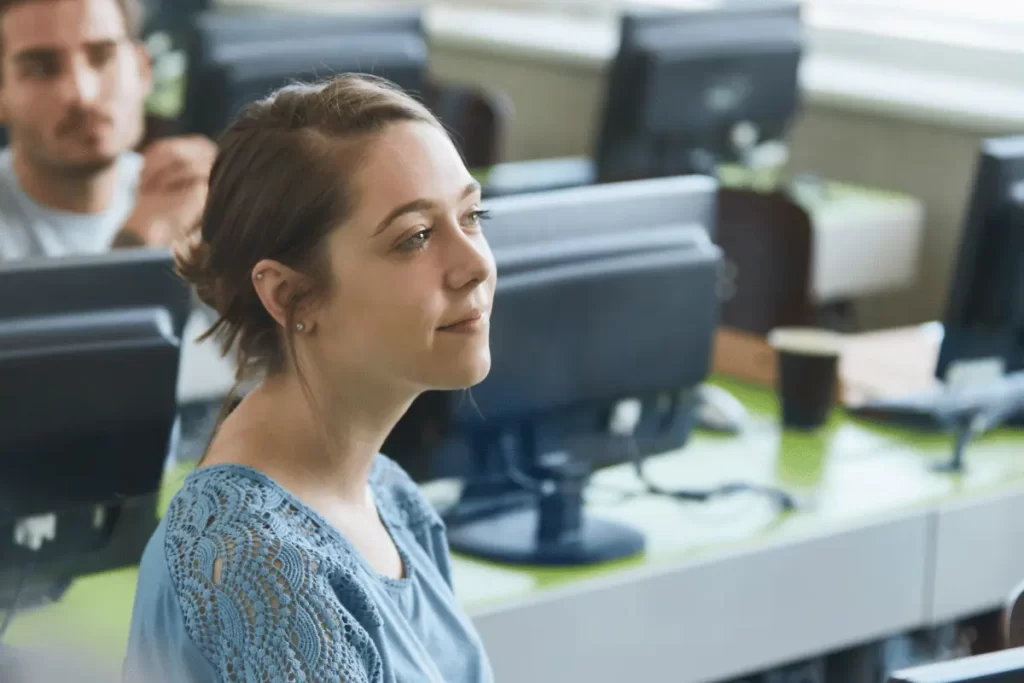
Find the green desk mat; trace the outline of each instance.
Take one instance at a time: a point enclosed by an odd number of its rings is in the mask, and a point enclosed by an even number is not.
[[[800,497],[801,508],[793,513],[779,514],[767,500],[750,493],[694,505],[645,495],[629,497],[622,494],[638,491],[638,483],[627,465],[597,472],[589,496],[590,513],[629,523],[647,533],[648,549],[642,557],[585,569],[515,568],[455,557],[453,565],[457,594],[469,613],[499,608],[574,582],[678,564],[799,538],[827,535],[862,524],[1001,489],[1024,486],[1024,435],[999,431],[973,445],[967,454],[968,470],[964,475],[946,475],[931,471],[930,465],[947,457],[951,440],[944,436],[925,436],[858,423],[837,411],[826,428],[815,434],[782,432],[775,422],[776,405],[771,393],[737,384],[722,382],[752,409],[753,423],[741,436],[732,437],[698,432],[685,449],[649,460],[649,475],[663,486],[700,487],[736,480],[781,486]],[[19,616],[12,625],[6,643],[14,645],[40,645],[59,640],[113,659],[122,656],[126,643],[137,570],[130,568],[79,579],[60,603]],[[176,491],[188,470],[179,469],[168,474],[163,491],[163,506]]]

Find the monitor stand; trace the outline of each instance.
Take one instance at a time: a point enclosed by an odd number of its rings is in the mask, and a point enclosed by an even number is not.
[[[973,435],[969,425],[960,425],[956,431],[952,454],[950,459],[936,464],[933,468],[936,472],[958,474],[965,472],[965,465],[964,456],[966,448]]]
[[[629,557],[641,553],[645,544],[642,534],[628,526],[587,516],[583,510],[583,496],[589,473],[586,465],[564,454],[546,457],[544,465],[538,468],[539,477],[532,506],[507,510],[472,520],[450,522],[448,528],[449,543],[453,551],[501,563],[541,566],[569,566],[590,565]]]

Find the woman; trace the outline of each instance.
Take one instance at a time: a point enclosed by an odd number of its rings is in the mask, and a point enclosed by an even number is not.
[[[129,677],[179,681],[300,681],[476,683],[493,679],[478,637],[453,596],[445,534],[439,519],[400,468],[377,453],[385,438],[416,396],[425,390],[466,388],[482,380],[490,369],[488,318],[495,286],[495,266],[481,228],[480,191],[439,122],[418,103],[380,80],[345,75],[318,86],[291,86],[248,108],[220,141],[201,232],[179,257],[180,273],[220,316],[209,332],[239,352],[240,381],[251,375],[263,378],[220,425],[202,462],[175,497],[142,559],[126,669]]]

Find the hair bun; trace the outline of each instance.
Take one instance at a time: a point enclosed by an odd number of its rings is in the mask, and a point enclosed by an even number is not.
[[[210,246],[202,237],[201,230],[194,230],[188,238],[174,247],[176,269],[180,277],[194,288],[197,296],[202,303],[219,313],[223,313],[223,287],[219,277],[211,266],[212,251]]]

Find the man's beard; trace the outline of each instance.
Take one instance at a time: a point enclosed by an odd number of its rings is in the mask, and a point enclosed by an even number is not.
[[[51,151],[50,146],[39,135],[21,133],[18,137],[18,146],[32,165],[48,176],[72,180],[86,180],[106,172],[116,164],[119,155],[95,155],[79,159],[64,157]]]
[[[118,156],[92,159],[60,162],[43,163],[51,174],[72,180],[85,180],[100,175],[117,164]]]
[[[125,141],[124,149],[119,149],[113,154],[99,154],[92,157],[79,159],[63,157],[58,153],[52,153],[51,147],[61,145],[65,139],[76,134],[79,129],[90,124],[94,118],[108,125],[114,125],[109,117],[75,108],[69,111],[54,129],[55,139],[50,145],[43,135],[32,129],[12,126],[12,137],[18,135],[20,146],[36,166],[50,175],[71,180],[85,180],[106,172],[116,164],[121,153],[130,149],[142,138],[143,126],[139,124],[139,129],[132,139]]]

